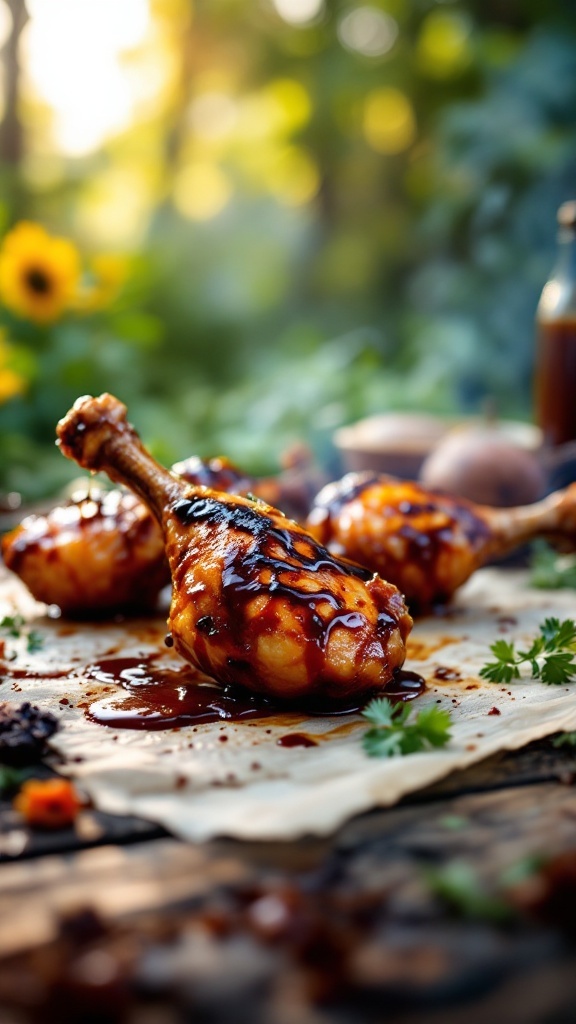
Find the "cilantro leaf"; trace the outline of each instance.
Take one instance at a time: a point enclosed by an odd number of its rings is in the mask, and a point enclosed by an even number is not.
[[[402,736],[400,732],[393,729],[374,728],[367,731],[363,738],[363,745],[364,749],[369,756],[388,757],[398,756],[404,753],[402,746]]]
[[[44,638],[39,632],[32,630],[28,633],[27,640],[27,651],[30,653],[34,653],[43,648],[44,644]]]
[[[25,619],[19,612],[12,615],[6,615],[0,621],[0,629],[6,630],[7,635],[17,639],[22,637],[26,639],[26,648],[29,653],[33,653],[41,649],[44,644],[44,639],[39,632],[28,627]]]
[[[576,749],[576,732],[563,732],[552,739],[552,743],[555,748],[560,748],[563,746],[568,746]]]
[[[370,702],[362,713],[373,725],[363,736],[363,748],[369,756],[388,757],[400,756],[445,746],[450,738],[450,712],[434,707],[422,709],[412,721],[408,722],[412,712],[411,704],[393,704],[386,698],[376,698]]]
[[[433,747],[441,747],[447,744],[450,737],[449,729],[450,727],[450,716],[448,712],[435,706],[431,706],[420,711],[416,719],[415,726],[419,731],[423,738]]]
[[[527,650],[516,651],[515,644],[499,640],[490,646],[490,650],[495,656],[496,660],[485,664],[480,671],[480,676],[492,682],[501,682],[508,683],[520,676],[520,665],[529,664],[534,678],[538,678],[546,684],[557,685],[572,681],[576,676],[576,624],[570,618],[561,622],[558,618],[549,617],[540,626],[538,635]]]
[[[573,674],[576,667],[574,660],[574,655],[569,652],[562,652],[551,654],[545,658],[540,671],[540,678],[545,684],[560,685],[568,681]]]
[[[534,587],[542,589],[576,589],[576,556],[560,556],[543,540],[535,541],[532,551],[530,584]]]
[[[408,704],[394,704],[386,698],[376,698],[371,700],[361,714],[376,726],[391,727],[394,723],[398,724],[404,722],[410,711]]]
[[[19,614],[15,614],[11,616],[9,615],[4,616],[0,622],[0,628],[4,629],[8,634],[10,636],[16,638],[20,637],[22,629],[25,623],[23,616]]]

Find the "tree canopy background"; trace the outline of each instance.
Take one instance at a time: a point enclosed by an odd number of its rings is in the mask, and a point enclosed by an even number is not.
[[[447,0],[97,0],[1,0],[0,21],[3,63],[0,226],[4,235],[22,220],[41,223],[49,234],[69,238],[80,254],[84,298],[98,288],[99,301],[72,302],[46,323],[4,301],[0,353],[0,487],[33,496],[54,490],[72,471],[53,449],[54,424],[79,394],[110,389],[127,402],[131,418],[159,457],[168,462],[189,454],[225,454],[254,471],[274,470],[285,446],[303,438],[328,460],[333,428],[372,412],[413,408],[445,413],[479,413],[488,400],[505,416],[532,418],[533,312],[554,256],[556,207],[574,194],[576,162],[576,8],[567,0]]]

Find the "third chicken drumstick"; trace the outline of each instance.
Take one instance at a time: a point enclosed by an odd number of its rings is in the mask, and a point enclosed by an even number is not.
[[[318,495],[307,521],[308,530],[335,554],[354,560],[396,584],[406,597],[412,611],[425,609],[448,600],[457,588],[480,566],[537,537],[566,542],[576,549],[576,484],[533,504],[514,508],[493,508],[424,488],[417,483],[369,473],[350,473],[338,482],[327,485]]]
[[[342,562],[332,556],[305,531],[269,505],[186,483],[156,463],[143,447],[135,431],[127,421],[125,405],[107,393],[98,398],[82,397],[58,425],[59,444],[64,454],[89,470],[104,470],[114,481],[128,485],[148,506],[162,525],[173,583],[169,625],[176,649],[183,657],[223,684],[236,684],[274,698],[347,700],[385,686],[405,659],[405,641],[413,623],[398,589],[371,572]]]

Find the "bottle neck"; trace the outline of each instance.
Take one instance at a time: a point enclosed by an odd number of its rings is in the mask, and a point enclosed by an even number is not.
[[[544,323],[566,318],[574,319],[576,315],[576,233],[570,229],[561,228],[558,240],[557,260],[551,275],[543,289],[537,309],[537,319],[540,323]]]
[[[557,259],[555,269],[555,276],[567,277],[576,279],[576,231],[566,228],[561,228],[558,235]]]

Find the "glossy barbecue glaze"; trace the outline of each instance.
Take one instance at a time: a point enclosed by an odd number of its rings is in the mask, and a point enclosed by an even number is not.
[[[83,617],[116,613],[121,610],[136,610],[154,605],[160,591],[170,580],[170,571],[166,560],[162,530],[146,505],[124,490],[103,491],[97,488],[77,493],[67,502],[42,515],[30,515],[2,540],[2,551],[6,566],[21,578],[36,599],[59,607],[66,616]],[[223,456],[206,460],[192,457],[173,466],[173,471],[189,483],[212,487],[216,490],[240,494],[254,493],[268,500],[283,497],[282,477],[257,479],[247,476]]]
[[[353,473],[323,489],[317,497],[307,522],[308,530],[335,554],[342,555],[370,568],[398,586],[414,611],[448,600],[456,589],[482,564],[537,536],[567,540],[572,547],[576,541],[576,485],[532,505],[509,509],[490,508],[426,489],[415,483],[382,475]]]
[[[63,452],[86,468],[107,471],[113,480],[130,485],[149,506],[162,524],[173,582],[173,594],[169,624],[175,647],[190,662],[224,685],[237,685],[279,699],[316,697],[340,700],[384,686],[405,659],[405,640],[412,622],[398,589],[371,573],[335,559],[306,532],[269,505],[199,487],[190,486],[155,463],[143,449],[133,428],[126,422],[124,406],[108,394],[98,399],[81,399],[59,425],[58,434]]]
[[[130,493],[117,490],[106,492],[95,489],[78,495],[45,515],[31,515],[2,539],[2,552],[6,566],[21,578],[37,600],[58,605],[67,615],[86,616],[128,608],[143,608],[153,605],[161,588],[171,580],[165,558],[162,533],[147,508]]]

